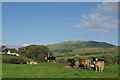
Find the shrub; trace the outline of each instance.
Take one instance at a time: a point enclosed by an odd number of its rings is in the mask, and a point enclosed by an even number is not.
[[[2,59],[2,62],[5,63],[9,63],[9,59]]]
[[[4,63],[8,63],[17,64],[24,63],[22,64],[27,63],[22,59],[24,58],[12,58],[10,59],[3,59],[2,62]]]
[[[99,58],[103,60],[104,60],[106,65],[114,64],[118,64],[118,57],[117,56],[106,55],[98,57]]]
[[[45,60],[45,56],[46,58],[47,56],[43,54],[40,54],[37,58],[37,60],[43,62],[48,62]]]

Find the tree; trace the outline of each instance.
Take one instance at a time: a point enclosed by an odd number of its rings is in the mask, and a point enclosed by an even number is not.
[[[3,50],[7,49],[5,45],[2,45],[2,50]]]
[[[4,45],[2,45],[2,49],[1,50],[3,53],[7,53],[7,47]]]
[[[26,56],[35,60],[44,61],[45,57],[48,55],[49,49],[47,46],[41,45],[30,45],[28,46],[19,48],[18,51],[20,54],[20,55],[25,56]]]

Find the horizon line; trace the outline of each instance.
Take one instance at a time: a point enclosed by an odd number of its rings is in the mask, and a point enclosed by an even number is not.
[[[8,47],[17,47],[18,48],[27,46],[32,45],[47,45],[56,44],[64,42],[70,42],[68,41],[63,41],[59,42],[56,42],[43,44],[32,43],[28,44],[30,43],[22,44],[0,44],[0,46],[4,45]],[[109,42],[102,41],[98,41],[94,40],[95,42],[103,42],[114,45],[115,46],[120,46],[117,44],[113,44]],[[70,40],[73,41],[84,41],[82,40]],[[86,42],[93,41],[93,40],[88,40],[90,41],[86,41]]]

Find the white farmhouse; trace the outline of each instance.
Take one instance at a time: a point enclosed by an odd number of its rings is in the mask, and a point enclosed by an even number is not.
[[[8,50],[7,54],[10,55],[20,56],[18,53],[10,52],[10,50]]]
[[[10,50],[8,50],[7,54],[11,55],[12,53],[11,54]]]

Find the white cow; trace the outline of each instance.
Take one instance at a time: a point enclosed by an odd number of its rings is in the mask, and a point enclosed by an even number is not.
[[[36,62],[32,61],[28,64],[39,64]]]

